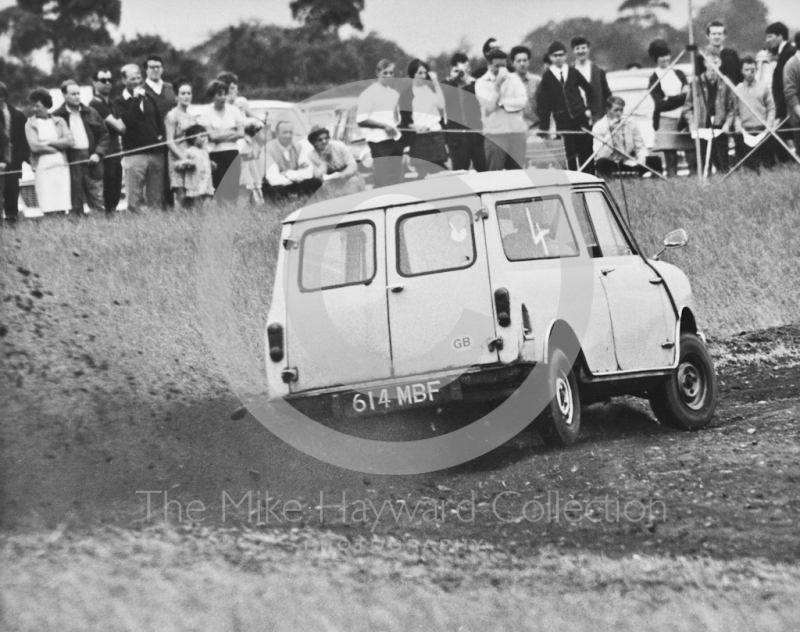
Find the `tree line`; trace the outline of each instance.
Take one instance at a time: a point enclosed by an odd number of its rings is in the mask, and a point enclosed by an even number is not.
[[[56,87],[67,77],[87,86],[96,68],[118,69],[127,62],[143,62],[148,53],[160,55],[164,61],[164,77],[171,80],[183,77],[191,78],[197,95],[204,95],[206,83],[223,69],[237,74],[245,94],[253,98],[300,100],[331,87],[373,77],[376,63],[383,58],[393,58],[401,71],[416,55],[373,31],[361,36],[342,39],[338,31],[344,24],[363,31],[360,15],[366,0],[292,0],[289,5],[299,25],[285,28],[250,19],[215,31],[205,42],[189,50],[178,49],[157,35],[142,34],[114,43],[109,28],[120,24],[122,0],[51,0],[18,0],[16,5],[0,11],[0,32],[9,38],[9,57],[0,59],[0,73],[15,101],[24,101],[32,86]],[[622,69],[632,64],[649,65],[647,46],[654,38],[664,38],[678,52],[688,40],[687,29],[677,29],[660,21],[659,12],[669,6],[664,0],[623,0],[617,19],[610,23],[581,17],[548,23],[529,32],[522,41],[540,58],[552,40],[568,41],[576,35],[585,35],[591,40],[594,60],[608,70]],[[728,27],[728,45],[744,53],[755,53],[763,44],[768,11],[761,0],[712,0],[699,10],[695,23],[697,42],[704,42],[703,26],[712,19],[722,19]],[[441,74],[447,72],[450,55],[467,47],[464,41],[458,47],[427,58]],[[38,50],[49,50],[53,63],[52,73],[46,73],[32,63],[32,54]],[[503,33],[468,34],[482,40],[491,36],[502,38]]]

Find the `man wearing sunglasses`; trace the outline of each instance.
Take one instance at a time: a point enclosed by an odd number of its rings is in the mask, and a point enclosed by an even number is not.
[[[120,117],[116,104],[111,101],[110,96],[113,85],[113,77],[111,71],[106,69],[95,70],[93,77],[93,84],[95,96],[90,103],[90,107],[94,108],[104,120],[110,136],[110,141],[107,153],[112,156],[103,158],[103,181],[104,206],[107,214],[114,213],[120,201],[122,184],[122,166],[119,154],[121,150],[120,138],[126,131],[124,123]]]

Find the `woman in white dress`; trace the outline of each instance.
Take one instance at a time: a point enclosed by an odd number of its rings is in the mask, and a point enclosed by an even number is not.
[[[33,113],[26,123],[26,137],[31,150],[31,165],[35,173],[35,186],[40,210],[44,213],[62,211],[69,212],[72,206],[71,199],[70,172],[67,163],[66,150],[74,145],[74,140],[64,119],[51,116],[48,110],[53,106],[52,99],[48,91],[42,88],[37,88],[30,93],[29,100]]]
[[[414,130],[403,132],[403,141],[409,145],[409,157],[420,178],[444,170],[448,155],[441,123],[445,104],[443,94],[436,75],[430,72],[428,64],[416,58],[409,64],[408,75],[414,81],[400,95],[398,102],[401,120],[400,124],[402,128]]]

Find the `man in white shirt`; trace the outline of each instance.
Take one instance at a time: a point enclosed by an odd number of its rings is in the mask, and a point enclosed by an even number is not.
[[[299,142],[295,142],[293,124],[288,121],[279,121],[274,131],[276,137],[267,143],[265,148],[267,164],[266,176],[267,186],[264,195],[272,198],[283,197],[292,194],[311,194],[320,186],[321,182],[314,178],[313,167],[308,158],[307,153]]]
[[[108,151],[110,139],[105,123],[95,110],[81,103],[80,88],[74,80],[67,80],[62,83],[61,89],[65,102],[52,114],[65,120],[74,139],[74,146],[68,150],[68,159],[70,163],[71,198],[72,212],[79,216],[84,215],[84,199],[92,211],[105,211],[103,191],[104,179],[102,158]]]
[[[379,62],[376,69],[377,81],[371,85],[358,97],[357,122],[362,129],[373,159],[374,184],[375,188],[399,183],[402,179],[402,161],[403,147],[400,142],[398,101],[399,93],[390,86],[395,75],[395,65],[392,61],[385,59]]]
[[[647,171],[645,167],[648,152],[639,129],[635,122],[630,118],[621,123],[625,102],[622,98],[613,95],[607,99],[607,115],[593,126],[592,132],[594,136],[595,168],[598,176],[606,178],[620,171],[638,172],[640,176]]]
[[[161,116],[164,117],[177,105],[177,99],[172,85],[163,81],[162,77],[163,71],[163,61],[161,57],[157,55],[149,55],[146,61],[146,70],[145,91],[154,98],[158,106]]]
[[[486,73],[475,82],[475,93],[481,105],[483,129],[485,139],[486,166],[488,171],[524,167],[527,126],[523,118],[523,111],[528,101],[528,96],[525,86],[517,74],[508,72],[506,66],[507,54],[500,50],[492,50],[486,55],[489,65]]]

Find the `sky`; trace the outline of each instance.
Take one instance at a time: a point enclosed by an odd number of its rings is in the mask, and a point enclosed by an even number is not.
[[[495,37],[508,47],[517,43],[531,30],[552,20],[583,16],[610,21],[617,17],[617,8],[623,0],[366,0],[362,19],[366,32],[374,30],[384,37],[395,41],[410,54],[423,57],[455,49],[464,36],[472,47],[471,53],[476,52],[487,38]],[[293,25],[288,0],[123,0],[119,34],[132,37],[139,33],[157,33],[179,48],[189,48],[202,42],[212,31],[255,17],[263,22],[289,26]],[[797,0],[764,0],[770,11],[769,18],[774,21],[781,20],[791,27],[800,24],[797,14]],[[685,26],[688,16],[688,0],[672,0],[672,9],[660,13],[662,20],[677,26]],[[694,0],[695,12],[708,0]],[[0,0],[0,8],[14,4],[13,0]]]

